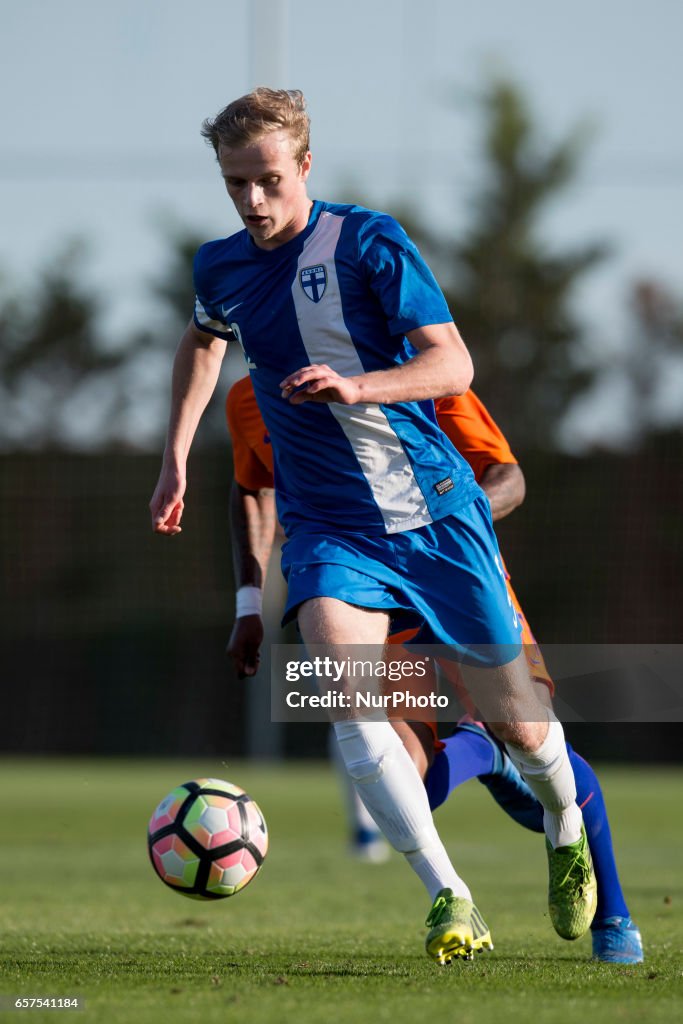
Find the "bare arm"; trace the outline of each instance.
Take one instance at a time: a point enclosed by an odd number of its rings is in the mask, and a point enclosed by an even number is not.
[[[171,405],[167,438],[159,480],[149,506],[154,531],[167,535],[178,534],[181,529],[180,522],[184,507],[183,500],[186,484],[186,463],[192,441],[201,417],[215,388],[227,344],[224,340],[199,331],[191,321],[183,335],[176,353],[173,369]]]
[[[235,481],[232,486],[230,516],[234,573],[236,586],[254,586],[263,588],[274,539],[276,524],[274,488],[247,489]]]
[[[492,519],[495,521],[505,517],[521,504],[525,497],[525,479],[520,466],[512,463],[496,463],[488,466],[483,473],[479,483],[486,494],[491,505]]]
[[[230,515],[235,582],[238,589],[245,587],[263,589],[275,533],[276,521],[274,491],[271,487],[251,491],[234,481],[231,496]],[[264,632],[262,617],[259,609],[240,614],[239,606],[226,652],[233,658],[238,677],[251,676],[257,672]]]
[[[408,333],[407,338],[418,351],[414,357],[403,364],[386,369],[344,378],[324,364],[304,367],[290,375],[281,382],[282,396],[295,405],[306,401],[337,402],[350,405],[360,403],[386,404],[463,394],[469,387],[473,374],[472,361],[455,325],[451,322],[418,328]]]

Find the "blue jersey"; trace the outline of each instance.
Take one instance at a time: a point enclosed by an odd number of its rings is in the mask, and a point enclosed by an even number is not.
[[[256,396],[273,445],[278,515],[289,538],[299,530],[323,528],[377,535],[418,528],[461,509],[480,493],[469,467],[437,425],[432,402],[345,405],[308,402],[295,406],[281,397],[279,383],[287,375],[310,363],[324,363],[344,377],[400,365],[416,354],[404,335],[414,328],[451,321],[451,315],[437,283],[412,242],[393,218],[361,207],[314,202],[306,230],[274,250],[258,249],[246,230],[202,246],[195,257],[196,325],[201,330],[242,344]]]

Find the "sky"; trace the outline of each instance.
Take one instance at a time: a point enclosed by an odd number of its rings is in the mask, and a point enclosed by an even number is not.
[[[558,247],[604,239],[613,246],[612,258],[585,283],[578,298],[600,344],[618,344],[628,286],[636,277],[654,277],[683,294],[683,134],[681,130],[683,4],[675,0],[576,0],[570,6],[551,0],[479,0],[476,4],[450,0],[315,0],[279,0],[286,44],[272,65],[274,74],[287,80],[260,82],[304,89],[312,119],[313,169],[310,192],[317,197],[344,201],[357,198],[384,209],[409,200],[431,228],[458,232],[468,220],[467,200],[480,173],[476,93],[491,72],[506,72],[524,86],[538,121],[557,140],[582,121],[593,125],[593,138],[577,179],[543,222],[544,237]],[[56,257],[69,236],[89,240],[88,274],[104,298],[103,328],[112,332],[154,316],[149,284],[164,264],[164,225],[184,225],[211,239],[240,227],[226,199],[212,154],[198,134],[201,121],[253,86],[263,69],[274,0],[118,0],[108,5],[77,0],[1,0],[0,87],[5,100],[0,118],[0,272],[29,296],[39,267]]]

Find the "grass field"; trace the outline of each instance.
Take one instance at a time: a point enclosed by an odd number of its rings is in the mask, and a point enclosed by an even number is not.
[[[569,944],[554,936],[545,908],[545,856],[541,838],[521,830],[500,813],[479,783],[468,783],[437,815],[439,827],[492,930],[496,950],[488,956],[440,970],[423,955],[425,899],[421,886],[397,855],[383,866],[357,865],[346,856],[344,829],[336,783],[327,766],[316,762],[273,767],[215,761],[172,762],[0,760],[2,794],[0,987],[3,1019],[52,1020],[56,1011],[14,1010],[12,996],[78,996],[86,1006],[74,1019],[92,1022],[326,1022],[506,1022],[669,1022],[682,1018],[683,922],[681,770],[604,768],[602,778],[612,815],[619,862],[632,911],[645,937],[647,963],[633,968],[590,963],[590,938]],[[208,905],[176,895],[158,882],[147,860],[144,829],[152,808],[175,784],[203,775],[227,778],[247,788],[261,805],[270,827],[271,850],[260,876],[237,897]]]

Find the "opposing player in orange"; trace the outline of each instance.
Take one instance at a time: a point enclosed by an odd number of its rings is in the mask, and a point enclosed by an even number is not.
[[[231,387],[226,404],[226,416],[233,444],[234,478],[231,500],[231,518],[237,590],[236,615],[228,649],[239,675],[248,676],[256,674],[263,635],[261,597],[276,528],[272,448],[248,376]],[[467,715],[444,741],[437,741],[434,723],[398,721],[392,722],[424,779],[432,810],[441,805],[456,787],[475,776],[483,783],[500,806],[519,824],[538,832],[543,831],[543,810],[500,744],[483,725]],[[598,779],[590,765],[567,744],[598,883],[598,908],[591,928],[594,959],[607,962],[636,963],[644,960],[640,934],[630,916],[619,881],[605,804]],[[502,432],[473,391],[434,401],[440,427],[471,466],[490,503],[493,521],[504,517],[522,503],[525,493],[524,475]],[[508,591],[523,626],[522,638],[532,677],[548,707],[555,687],[508,578]],[[457,670],[441,665],[454,684],[458,684]],[[410,638],[406,633],[389,639],[399,644]],[[370,820],[367,838],[375,840]]]

